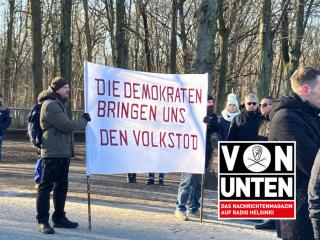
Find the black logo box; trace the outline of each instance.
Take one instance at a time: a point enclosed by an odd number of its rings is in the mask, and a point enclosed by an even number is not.
[[[280,175],[275,175],[263,177],[263,176],[260,177],[256,175],[236,176],[224,175],[220,175],[219,182],[219,199],[222,200],[294,200],[295,198],[295,189],[294,176],[292,175],[288,176]],[[236,192],[233,193],[232,196],[224,197],[221,191],[222,187],[224,187],[225,188],[227,192],[229,192],[232,184],[230,184],[230,179],[232,178],[236,178],[241,179],[242,183],[243,181],[244,183],[247,178],[265,178],[263,179],[270,178],[276,179],[281,178],[288,186],[288,182],[290,178],[292,182],[292,186],[291,190],[293,194],[292,196],[288,196],[284,190],[283,194],[284,195],[280,197],[279,195],[273,197],[265,195],[265,184],[264,182],[260,183],[258,188],[258,192],[256,192],[255,184],[254,183],[249,181],[249,183],[251,191],[250,196],[245,196],[245,195],[242,191],[238,191],[240,192],[240,196],[237,196]],[[273,189],[269,192],[274,194],[277,193],[280,185],[278,187],[278,182],[274,182],[270,185],[272,185],[276,186],[276,189]],[[226,180],[226,185],[222,186],[222,182],[221,179],[223,176]],[[239,185],[235,184],[234,186],[237,190],[238,186]],[[257,195],[256,197],[256,193],[260,193]]]
[[[252,145],[258,144],[266,147],[269,151],[271,155],[271,160],[270,164],[267,169],[259,173],[259,175],[263,175],[265,173],[269,173],[280,174],[280,175],[288,173],[294,173],[296,167],[295,160],[296,156],[295,147],[295,142],[257,142],[259,141],[251,142],[232,142],[218,141],[218,166],[220,174],[229,173],[227,174],[233,173],[237,174],[242,173],[253,174],[253,172],[248,169],[244,164],[243,157],[245,150]],[[285,154],[287,151],[287,146],[292,146],[293,152],[293,167],[292,171],[288,171],[281,162],[281,172],[275,170],[275,147],[277,146],[281,147],[282,150]],[[230,155],[231,157],[233,146],[240,146],[235,163],[233,170],[232,171],[228,171],[224,155],[221,148],[223,146],[227,146]]]

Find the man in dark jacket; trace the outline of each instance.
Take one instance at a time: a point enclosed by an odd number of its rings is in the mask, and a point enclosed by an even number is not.
[[[1,159],[2,148],[3,136],[3,131],[9,127],[11,123],[10,111],[9,108],[3,105],[3,96],[1,92],[0,95],[0,161]]]
[[[310,179],[308,188],[309,210],[309,216],[313,225],[314,237],[315,240],[319,240],[320,238],[320,151],[318,151],[313,165]]]
[[[255,141],[260,140],[258,136],[258,131],[260,123],[261,118],[261,114],[257,107],[257,101],[258,101],[257,97],[253,94],[248,94],[245,98],[245,110],[241,113],[239,115],[235,116],[231,123],[227,140],[230,141]]]
[[[258,136],[260,141],[268,141],[269,130],[270,120],[269,115],[271,111],[273,102],[274,99],[270,96],[267,96],[262,98],[260,104],[259,103],[261,113],[261,117],[258,132]],[[276,227],[276,221],[274,220],[266,220],[261,223],[256,225],[255,224],[255,229],[265,230],[266,229],[270,229],[274,230]]]
[[[199,200],[201,196],[201,174],[182,173],[180,182],[176,204],[175,217],[182,221],[187,221],[189,217],[194,217],[196,218],[200,216],[200,210],[199,212],[200,205]],[[218,130],[218,123],[216,114],[213,111],[213,98],[209,94],[207,105],[207,116],[202,120],[207,124],[206,143],[205,165],[206,169],[208,167],[212,152],[211,135],[213,132]],[[187,216],[187,210],[186,205],[189,201],[189,213]]]
[[[309,67],[303,67],[296,70],[290,78],[292,89],[288,97],[282,97],[280,101],[274,106],[270,115],[270,127],[269,140],[274,141],[296,141],[296,216],[296,220],[283,220],[279,221],[278,232],[278,236],[286,240],[297,239],[313,239],[313,232],[308,210],[307,193],[310,176],[315,157],[320,147],[320,130],[319,126],[320,100],[320,71]]]
[[[86,126],[87,122],[91,120],[89,114],[85,113],[79,120],[70,120],[64,104],[68,99],[70,90],[67,81],[63,78],[57,77],[52,80],[50,87],[39,95],[46,99],[42,104],[40,115],[40,124],[43,131],[41,152],[42,162],[42,174],[40,183],[38,189],[36,205],[37,211],[38,231],[47,234],[51,234],[55,232],[53,228],[49,224],[50,193],[53,189],[53,199],[55,211],[52,216],[55,228],[77,228],[79,223],[70,221],[66,218],[64,210],[68,187],[68,177],[70,158],[74,155],[72,132],[76,130],[81,130]]]
[[[261,114],[261,118],[258,131],[258,135],[260,140],[263,141],[267,141],[268,139],[270,124],[270,120],[269,115],[271,111],[274,99],[270,96],[265,96],[267,97],[263,97],[259,105],[260,107]]]

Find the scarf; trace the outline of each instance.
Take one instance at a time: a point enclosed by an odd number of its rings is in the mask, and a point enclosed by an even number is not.
[[[222,111],[222,117],[227,121],[231,122],[235,116],[239,115],[240,113],[239,109],[238,111],[233,113],[229,112],[225,109]]]

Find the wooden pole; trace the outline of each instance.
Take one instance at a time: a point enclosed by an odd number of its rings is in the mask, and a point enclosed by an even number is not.
[[[200,221],[202,224],[203,216],[203,210],[204,194],[204,186],[205,174],[202,174],[201,187],[201,200],[200,215]]]
[[[87,187],[88,203],[88,229],[91,230],[91,208],[90,193],[90,175],[87,175]]]

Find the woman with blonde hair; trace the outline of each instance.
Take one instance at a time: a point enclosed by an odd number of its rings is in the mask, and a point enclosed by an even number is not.
[[[220,117],[218,118],[219,126],[218,135],[219,141],[226,141],[228,136],[230,125],[230,124],[234,117],[240,114],[239,105],[236,95],[232,93],[231,93],[227,95],[227,100],[225,108],[222,112]]]

